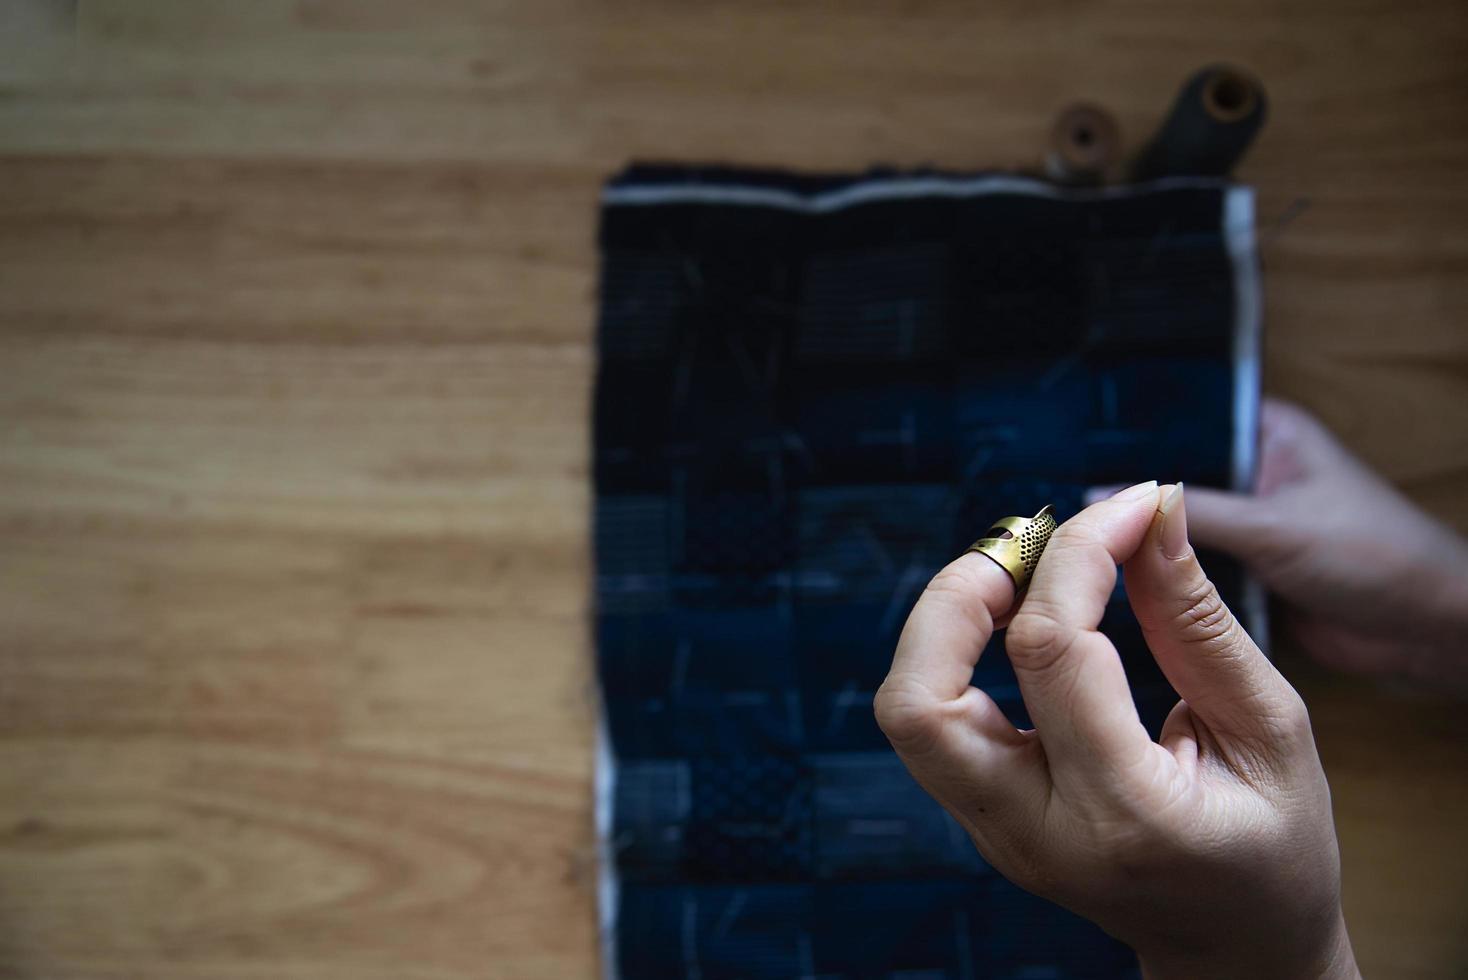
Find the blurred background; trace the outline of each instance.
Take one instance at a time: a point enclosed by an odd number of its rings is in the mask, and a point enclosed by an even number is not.
[[[568,0],[253,0],[3,0],[0,4],[0,977],[594,977],[597,967],[592,795],[594,696],[590,633],[589,436],[599,182],[633,157],[858,171],[874,163],[956,169],[1037,168],[1057,111],[1080,99],[1114,111],[1128,152],[1152,133],[1186,74],[1217,59],[1252,67],[1270,91],[1270,120],[1237,176],[1257,187],[1265,308],[1265,390],[1313,408],[1357,452],[1435,515],[1468,530],[1468,7],[1454,2],[1086,2],[599,3]],[[1341,829],[1348,921],[1366,975],[1411,978],[1464,976],[1468,722],[1456,704],[1322,672],[1279,646],[1279,661],[1311,705]]]

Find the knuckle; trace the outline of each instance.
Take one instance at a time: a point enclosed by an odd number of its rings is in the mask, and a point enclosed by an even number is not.
[[[1314,742],[1313,728],[1308,709],[1303,699],[1293,687],[1286,685],[1286,691],[1282,696],[1282,703],[1280,709],[1280,724],[1283,734],[1296,740]]]
[[[971,591],[972,579],[961,564],[954,562],[939,570],[930,580],[925,588],[925,594],[941,596],[966,596]]]
[[[1290,783],[1300,763],[1319,766],[1311,721],[1303,699],[1287,684],[1282,689],[1256,701],[1253,728],[1231,734],[1225,754],[1234,772],[1248,784],[1268,793],[1278,792]]]
[[[1047,554],[1054,550],[1063,551],[1075,549],[1104,548],[1104,543],[1093,528],[1083,520],[1071,520],[1060,526],[1052,535],[1046,549]]]
[[[965,618],[982,626],[987,626],[993,618],[983,597],[982,583],[972,566],[959,562],[953,562],[941,569],[928,583],[924,590],[924,598],[951,605]]]
[[[1221,650],[1233,644],[1237,637],[1237,622],[1212,583],[1205,578],[1189,590],[1183,602],[1181,611],[1175,615],[1174,624],[1175,634],[1185,643]]]
[[[874,701],[874,713],[879,727],[897,749],[916,752],[926,750],[936,741],[943,727],[943,713],[937,700],[921,685],[898,678],[889,677],[877,691]]]
[[[1172,624],[1174,633],[1183,643],[1193,646],[1221,662],[1232,662],[1241,666],[1243,661],[1258,657],[1258,652],[1213,585],[1204,579],[1189,592]],[[1252,673],[1260,687],[1239,699],[1246,702],[1255,725],[1262,725],[1268,742],[1281,737],[1292,741],[1313,738],[1308,712],[1298,693],[1270,667]]]
[[[1046,671],[1065,655],[1074,639],[1075,632],[1049,611],[1028,602],[1012,620],[1006,635],[1006,649],[1015,667],[1033,671]]]

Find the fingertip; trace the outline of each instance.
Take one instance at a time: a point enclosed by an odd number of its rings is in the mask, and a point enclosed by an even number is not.
[[[1158,480],[1150,480],[1127,487],[1115,493],[1111,499],[1123,502],[1134,502],[1143,500],[1155,494],[1159,486]]]
[[[1147,606],[1149,599],[1167,598],[1170,603],[1181,595],[1208,587],[1208,581],[1191,542],[1188,511],[1193,492],[1190,488],[1185,494],[1184,485],[1180,482],[1160,486],[1157,507],[1153,514],[1143,543],[1125,563],[1128,594]]]
[[[1123,489],[1088,506],[1061,526],[1047,551],[1056,547],[1056,537],[1063,549],[1083,540],[1100,541],[1115,563],[1125,561],[1140,545],[1146,534],[1158,506],[1160,488],[1157,480],[1149,480]]]
[[[1088,507],[1100,502],[1113,499],[1125,501],[1144,498],[1158,486],[1156,479],[1128,486],[1114,484],[1096,485],[1085,490],[1083,496],[1083,504]]]
[[[1188,536],[1188,526],[1183,483],[1179,483],[1163,489],[1155,521],[1157,543],[1164,557],[1173,560],[1184,558],[1191,552]]]

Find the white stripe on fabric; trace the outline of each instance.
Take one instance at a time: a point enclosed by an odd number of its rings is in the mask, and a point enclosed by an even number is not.
[[[1234,491],[1250,493],[1253,489],[1258,465],[1258,442],[1262,362],[1262,298],[1256,240],[1254,189],[1246,186],[1233,186],[1224,195],[1222,219],[1223,234],[1232,265],[1234,313],[1233,336],[1234,411],[1231,483]],[[1264,588],[1254,576],[1245,576],[1239,617],[1248,633],[1268,655],[1268,607]]]
[[[601,202],[608,207],[704,204],[712,205],[762,207],[811,213],[826,213],[870,203],[923,198],[964,198],[1004,194],[1063,200],[1082,200],[1119,198],[1175,189],[1238,189],[1217,178],[1168,178],[1146,183],[1096,188],[1063,188],[1038,179],[1014,175],[988,175],[968,178],[933,176],[862,181],[830,190],[807,193],[784,189],[712,182],[704,184],[632,184],[605,188]]]

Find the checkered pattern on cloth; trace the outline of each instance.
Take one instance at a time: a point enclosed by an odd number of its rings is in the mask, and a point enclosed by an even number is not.
[[[604,200],[595,443],[598,665],[605,722],[601,801],[608,975],[632,979],[1136,977],[1132,955],[1091,925],[1010,885],[990,870],[955,823],[912,782],[873,722],[872,703],[905,617],[927,579],[999,517],[1054,503],[1062,520],[1078,509],[1086,486],[1153,478],[1229,486],[1247,477],[1256,406],[1256,293],[1249,191],[1192,180],[1107,192],[1063,192],[1028,179],[924,174],[837,178],[637,166],[609,183]],[[1174,701],[1118,591],[1103,625],[1121,650],[1142,716],[1155,731]],[[999,639],[982,657],[974,678],[1022,725],[1028,721]],[[1237,569],[1218,559],[1208,566],[1236,606],[1242,600]]]

